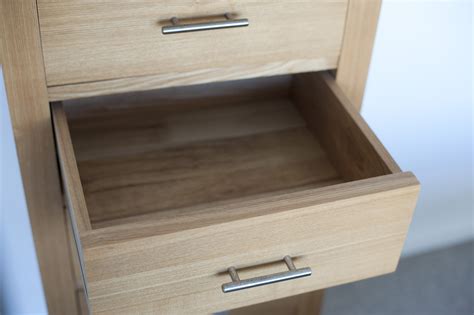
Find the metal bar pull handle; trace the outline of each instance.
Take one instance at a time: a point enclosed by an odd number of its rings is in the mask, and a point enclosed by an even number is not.
[[[309,276],[312,274],[312,269],[308,267],[296,269],[291,257],[285,255],[284,260],[289,270],[287,271],[258,277],[242,280],[239,277],[236,268],[232,267],[228,268],[229,274],[233,282],[226,283],[222,285],[222,289],[224,293],[226,293],[265,285],[299,278]]]
[[[184,24],[179,24],[179,21],[177,17],[174,17],[170,20],[172,25],[164,26],[162,28],[162,34],[166,35],[169,34],[175,34],[179,33],[200,31],[220,29],[228,28],[243,27],[249,26],[249,22],[248,19],[232,19],[231,14],[227,13],[223,15],[225,16],[225,20],[220,21],[208,22],[204,23]]]

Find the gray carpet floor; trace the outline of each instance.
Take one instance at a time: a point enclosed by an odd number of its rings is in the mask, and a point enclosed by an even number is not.
[[[397,272],[392,274],[331,288],[326,291],[322,315],[412,315],[474,315],[474,279],[473,275],[474,255],[474,242],[469,242],[460,245],[407,258],[401,260]]]

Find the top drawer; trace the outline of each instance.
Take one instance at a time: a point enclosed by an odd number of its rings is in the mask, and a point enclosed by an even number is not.
[[[204,76],[211,73],[221,79],[227,79],[226,75],[232,72],[232,78],[263,75],[321,70],[336,67],[341,47],[347,4],[347,0],[275,0],[269,1],[243,0],[239,1],[191,0],[166,1],[162,0],[142,1],[38,0],[41,32],[48,86],[52,86],[148,75],[159,75],[175,78],[177,73],[188,76],[197,75]],[[223,17],[225,13],[230,13],[237,18],[249,18],[249,27],[216,30],[169,35],[162,35],[161,27],[169,24],[172,17],[183,19],[199,18],[210,19]]]

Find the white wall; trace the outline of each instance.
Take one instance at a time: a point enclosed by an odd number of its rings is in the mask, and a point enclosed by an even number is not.
[[[415,1],[385,0],[382,7],[362,113],[370,125],[403,169],[413,171],[421,182],[422,190],[403,254],[408,255],[463,241],[473,237],[473,128],[473,97],[472,4],[472,0],[442,1]]]
[[[7,102],[5,94],[3,75],[0,68],[0,201],[0,314],[11,315],[30,314],[46,314],[47,311],[31,229],[22,183]]]

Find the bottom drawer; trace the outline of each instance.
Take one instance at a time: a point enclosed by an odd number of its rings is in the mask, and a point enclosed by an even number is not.
[[[64,186],[73,223],[90,305],[94,313],[127,314],[131,313],[188,314],[208,313],[258,303],[395,271],[420,187],[412,173],[403,173],[337,87],[328,73],[311,73],[292,76],[264,78],[69,101],[63,104],[53,104],[53,117]],[[227,268],[235,266],[241,280],[287,271],[283,258],[292,256],[295,266],[311,268],[310,276],[227,293],[223,292],[222,285],[231,281]]]

